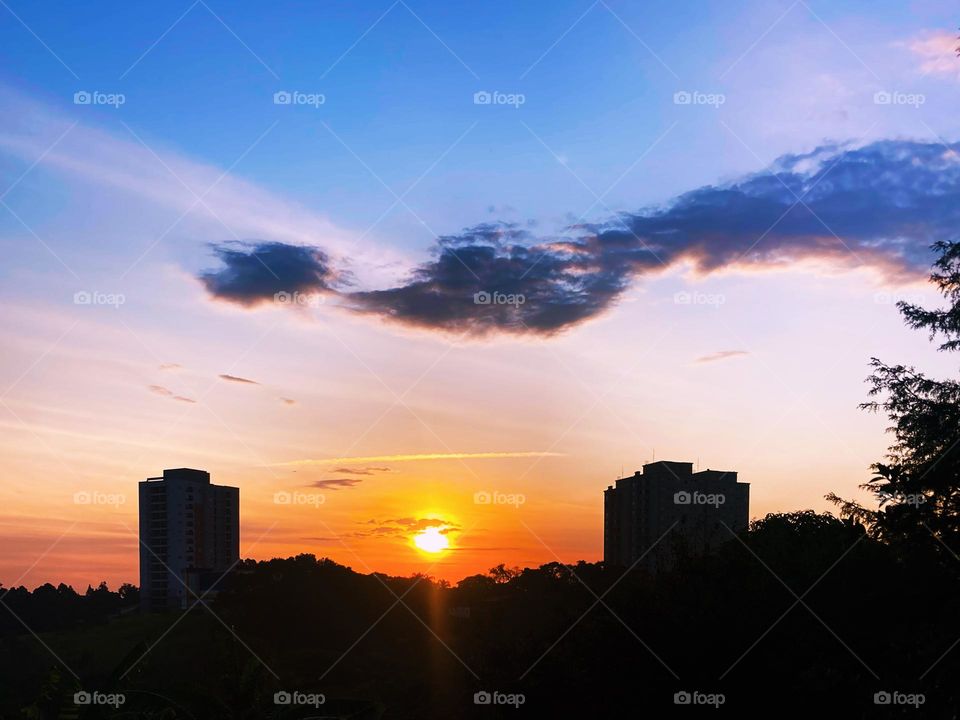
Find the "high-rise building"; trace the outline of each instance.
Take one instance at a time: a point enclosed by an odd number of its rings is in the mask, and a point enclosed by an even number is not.
[[[141,608],[151,611],[186,607],[192,595],[204,593],[239,560],[239,488],[211,484],[209,472],[187,468],[165,469],[161,477],[150,478],[139,483],[140,579]]]
[[[709,470],[693,472],[693,463],[663,461],[646,464],[632,476],[617,479],[615,486],[609,486],[604,493],[604,562],[609,565],[629,567],[637,564],[652,572],[668,568],[682,555],[700,555],[712,551],[747,527],[749,520],[749,484],[737,482],[737,472]]]

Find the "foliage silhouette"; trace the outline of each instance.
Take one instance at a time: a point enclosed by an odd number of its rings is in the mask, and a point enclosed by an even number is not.
[[[874,536],[896,543],[926,543],[931,535],[940,543],[940,559],[949,572],[960,572],[954,549],[960,540],[960,382],[953,379],[932,379],[911,366],[889,364],[872,357],[873,372],[869,379],[871,400],[860,406],[869,411],[886,413],[892,423],[889,430],[895,437],[885,459],[871,466],[875,476],[861,487],[871,491],[879,502],[879,510],[869,509],[831,494],[827,497],[840,506],[842,515],[863,522]],[[940,340],[939,351],[952,352],[960,349],[960,243],[939,242],[932,246],[938,256],[930,278],[949,304],[945,308],[928,309],[903,301],[897,303],[908,327],[929,331],[930,340]]]

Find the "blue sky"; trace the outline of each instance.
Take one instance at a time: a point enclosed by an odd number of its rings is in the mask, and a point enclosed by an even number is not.
[[[327,212],[340,224],[363,229],[394,200],[370,171],[399,193],[437,162],[409,197],[414,211],[440,234],[487,219],[487,207],[512,208],[514,218],[553,224],[589,209],[593,199],[584,184],[598,194],[627,173],[604,200],[611,210],[633,209],[767,162],[780,153],[802,151],[827,136],[841,140],[909,130],[891,113],[873,128],[872,87],[905,83],[909,52],[892,53],[889,45],[927,29],[952,27],[947,3],[904,3],[878,11],[872,3],[588,3],[512,4],[279,3],[268,12],[252,3],[136,6],[104,3],[9,4],[45,45],[7,13],[0,34],[5,51],[4,81],[54,105],[66,105],[77,88],[125,93],[123,108],[79,108],[83,120],[125,134],[118,121],[129,124],[144,140],[228,168],[277,119],[280,123],[236,172]],[[383,224],[395,242],[415,247],[429,240],[417,218],[399,207]],[[786,102],[802,109],[810,126],[757,138],[754,123],[774,120]],[[280,88],[324,94],[327,102],[319,109],[274,107],[271,94]],[[474,106],[471,95],[479,89],[523,93],[527,102],[520,108]],[[727,94],[720,109],[675,106],[672,94],[683,89]],[[827,73],[862,97],[830,97],[821,82]],[[326,129],[325,124],[369,166],[369,170]],[[845,113],[846,122],[830,122],[830,113]],[[948,131],[943,115],[933,128]],[[913,134],[929,133],[914,121]],[[809,101],[786,98],[791,90]]]

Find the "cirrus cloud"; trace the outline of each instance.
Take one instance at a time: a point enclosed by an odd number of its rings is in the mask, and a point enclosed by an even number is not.
[[[958,39],[955,33],[946,31],[932,31],[916,37],[907,43],[908,48],[921,59],[920,70],[925,74],[948,75],[960,80],[960,70],[957,63]]]
[[[697,364],[701,364],[715,362],[727,359],[749,355],[749,352],[741,350],[727,350],[725,351],[719,351],[699,357],[694,362]]]

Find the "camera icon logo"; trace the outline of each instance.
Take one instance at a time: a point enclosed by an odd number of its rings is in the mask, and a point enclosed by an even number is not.
[[[692,695],[687,691],[680,691],[674,694],[674,704],[681,705],[688,705],[692,703]]]
[[[487,491],[479,491],[474,494],[473,499],[475,504],[480,504],[484,505],[491,504],[493,499],[491,493]]]
[[[74,93],[73,100],[74,104],[81,105],[90,105],[92,102],[92,93],[85,91],[79,91]]]
[[[279,691],[274,693],[274,701],[275,705],[290,705],[292,702],[292,696],[290,692],[284,691]]]
[[[475,293],[473,297],[475,304],[480,305],[487,305],[491,303],[491,293],[484,291],[480,291]]]
[[[273,94],[273,103],[276,105],[290,105],[292,102],[292,94],[287,91],[278,91]]]
[[[79,291],[73,294],[73,300],[74,304],[81,305],[89,305],[92,301],[92,297],[90,292],[86,291]]]
[[[280,491],[275,493],[274,492],[273,500],[274,504],[283,505],[288,505],[292,503],[292,493],[285,491]]]
[[[474,705],[488,705],[492,703],[492,696],[489,692],[485,691],[479,691],[473,695]]]
[[[74,494],[73,497],[74,503],[80,505],[87,505],[91,504],[92,500],[91,493],[86,491],[81,491]]]
[[[890,692],[884,691],[879,691],[874,694],[874,703],[877,705],[890,705],[892,702],[892,696]]]
[[[680,491],[675,493],[673,498],[675,504],[680,505],[687,505],[691,504],[692,497],[690,493],[686,491]]]
[[[479,105],[488,105],[492,103],[492,96],[490,92],[486,91],[479,91],[474,93],[473,100],[474,104]]]
[[[90,693],[86,691],[80,691],[75,693],[74,692],[73,700],[75,705],[90,705],[92,701],[92,697]]]
[[[285,291],[282,291],[275,293],[274,298],[275,302],[282,304],[288,304],[292,303],[293,297],[289,292]]]
[[[681,105],[688,105],[692,103],[692,94],[687,91],[679,91],[674,93],[673,100],[674,104]]]
[[[893,98],[891,93],[887,91],[879,91],[874,94],[873,100],[875,104],[880,105],[888,105],[892,103]]]

